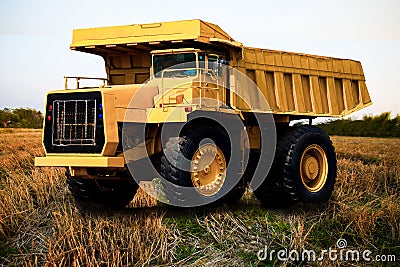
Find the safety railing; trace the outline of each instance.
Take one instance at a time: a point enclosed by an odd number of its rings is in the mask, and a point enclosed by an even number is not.
[[[106,78],[85,77],[72,76],[64,76],[64,81],[65,89],[81,89],[80,84],[80,80],[97,80],[102,81],[102,84],[100,86],[100,87],[104,87],[109,85],[108,79]],[[75,79],[76,88],[68,88],[68,80],[70,80],[71,79]]]

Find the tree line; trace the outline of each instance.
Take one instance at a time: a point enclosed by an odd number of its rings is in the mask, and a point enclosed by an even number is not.
[[[9,108],[3,108],[0,112],[0,127],[3,128],[42,128],[43,120],[43,114],[39,111],[29,108],[17,108],[13,109]]]
[[[362,120],[343,119],[331,121],[326,123],[321,124],[317,125],[324,130],[330,135],[352,136],[373,137],[400,137],[400,114],[397,114],[395,118],[391,118],[391,112],[385,112],[381,114],[374,116],[364,116]]]

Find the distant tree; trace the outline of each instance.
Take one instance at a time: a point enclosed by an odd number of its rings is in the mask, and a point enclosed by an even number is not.
[[[400,137],[400,115],[398,114],[395,118],[391,119],[391,112],[385,112],[381,114],[376,116],[364,116],[362,120],[343,119],[339,120],[332,121],[318,125],[323,129],[329,134],[332,135],[357,136],[380,137]]]
[[[3,127],[7,127],[8,123],[12,122],[11,121],[12,115],[12,110],[8,108],[4,108],[3,110],[0,110],[0,118],[1,126]]]
[[[34,109],[26,108],[19,108],[13,109],[7,108],[3,108],[0,112],[0,123],[1,121],[0,127],[23,128],[41,128],[43,121],[43,116],[41,112]]]

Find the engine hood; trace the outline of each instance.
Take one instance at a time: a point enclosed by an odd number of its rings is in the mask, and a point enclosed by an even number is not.
[[[130,84],[128,85],[119,85],[103,88],[103,93],[106,95],[112,95],[114,98],[114,104],[115,108],[132,109],[142,109],[151,108],[154,106],[154,102],[153,98],[158,94],[159,90],[156,85],[142,84]]]

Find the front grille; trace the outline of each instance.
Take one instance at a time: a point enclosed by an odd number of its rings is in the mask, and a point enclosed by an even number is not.
[[[57,100],[53,102],[53,115],[56,119],[56,123],[53,123],[53,146],[73,145],[77,146],[94,145],[96,144],[96,123],[97,113],[96,111],[97,103],[96,99],[90,99],[88,100]]]
[[[102,105],[101,92],[75,92],[73,93],[67,93],[49,94],[47,99],[46,112],[46,119],[44,133],[44,145],[48,153],[101,153],[104,143],[103,110]]]

